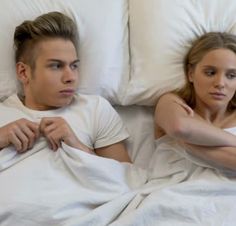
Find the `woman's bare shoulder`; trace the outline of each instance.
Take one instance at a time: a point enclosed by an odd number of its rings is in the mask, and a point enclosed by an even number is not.
[[[178,103],[185,104],[185,102],[181,97],[174,93],[170,92],[168,93],[166,93],[159,97],[157,104],[158,105],[165,103],[173,102]]]

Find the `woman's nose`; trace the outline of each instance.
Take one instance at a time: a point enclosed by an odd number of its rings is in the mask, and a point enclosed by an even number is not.
[[[220,75],[215,76],[214,83],[215,87],[220,88],[220,89],[224,88],[225,84],[225,76],[222,74],[218,74]]]

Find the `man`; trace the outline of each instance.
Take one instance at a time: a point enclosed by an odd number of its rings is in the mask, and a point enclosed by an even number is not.
[[[46,138],[51,149],[55,151],[60,147],[62,142],[68,145],[86,152],[104,157],[111,158],[123,162],[131,162],[124,145],[122,141],[128,137],[128,135],[118,115],[107,101],[100,96],[76,94],[78,86],[78,64],[77,29],[75,24],[72,19],[61,13],[57,12],[51,12],[40,16],[32,21],[25,21],[16,28],[14,36],[16,68],[17,76],[22,85],[23,91],[23,95],[15,94],[4,101],[3,105],[17,109],[24,113],[25,117],[16,120],[7,124],[0,128],[0,150],[12,144],[18,152],[24,152],[32,148],[41,135]]]

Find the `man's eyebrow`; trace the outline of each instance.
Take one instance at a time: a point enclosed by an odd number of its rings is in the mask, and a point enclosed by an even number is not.
[[[81,60],[77,59],[73,61],[71,62],[73,63],[79,63],[80,61]]]
[[[49,62],[56,62],[65,63],[65,61],[58,59],[52,59],[54,58],[46,60]],[[73,63],[77,63],[81,61],[78,59],[75,60],[71,62]]]

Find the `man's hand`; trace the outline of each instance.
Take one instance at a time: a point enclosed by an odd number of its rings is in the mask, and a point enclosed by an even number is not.
[[[40,130],[42,134],[42,135],[46,137],[50,145],[51,149],[55,151],[60,147],[61,147],[61,143],[62,141],[68,145],[75,148],[91,153],[93,153],[93,151],[89,148],[80,142],[80,141],[66,121],[63,118],[59,117],[45,117],[41,119],[40,126]]]
[[[39,136],[39,125],[36,123],[23,118],[10,123],[9,123],[4,126],[0,128],[0,149],[4,148],[10,145],[12,145],[15,147],[16,151],[20,153],[32,148],[36,140]]]

